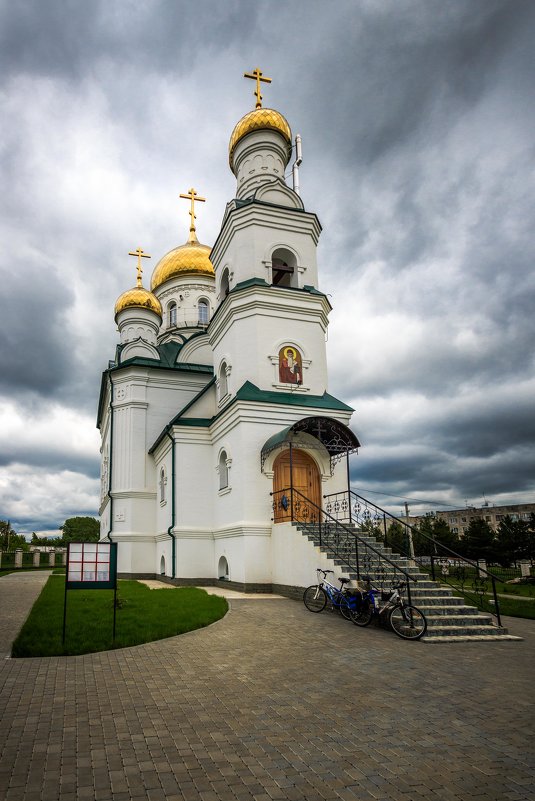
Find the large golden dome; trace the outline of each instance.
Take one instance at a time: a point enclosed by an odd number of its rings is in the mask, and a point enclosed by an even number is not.
[[[148,309],[156,313],[162,318],[162,308],[160,302],[156,296],[141,285],[137,285],[121,294],[115,305],[115,316],[125,309],[130,308],[143,308]]]
[[[248,112],[236,125],[231,136],[229,146],[229,161],[232,169],[232,159],[235,148],[239,141],[249,133],[256,130],[262,130],[269,129],[279,131],[285,138],[290,147],[293,140],[290,127],[284,116],[277,111],[269,108],[260,107]]]
[[[153,291],[170,279],[183,274],[194,273],[215,277],[214,268],[209,258],[211,247],[201,244],[194,235],[187,243],[172,250],[162,257],[154,269],[151,280],[151,290]]]

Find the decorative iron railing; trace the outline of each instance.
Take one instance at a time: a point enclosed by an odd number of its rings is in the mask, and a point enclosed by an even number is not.
[[[272,493],[273,522],[294,522],[306,532],[318,540],[320,546],[324,546],[346,565],[360,579],[366,580],[370,576],[373,584],[381,589],[385,589],[400,581],[406,581],[408,600],[411,604],[411,582],[417,582],[417,578],[383,553],[365,538],[337,519],[326,509],[322,509],[295,488],[286,488]]]
[[[497,621],[497,625],[501,626],[500,609],[496,583],[500,581],[500,577],[489,571],[480,563],[468,559],[429,535],[383,509],[357,493],[345,491],[324,496],[326,511],[343,524],[356,526],[360,533],[365,531],[383,542],[385,546],[390,547],[396,552],[414,561],[415,565],[433,580],[448,585],[461,594],[478,608],[493,615]],[[396,522],[402,527],[403,539],[392,538],[389,532],[389,524]]]

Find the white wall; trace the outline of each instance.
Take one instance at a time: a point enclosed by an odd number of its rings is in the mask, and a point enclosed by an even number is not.
[[[346,574],[320,551],[308,538],[289,523],[279,523],[272,526],[272,584],[306,587],[317,583],[316,569],[320,567],[325,570],[334,570],[334,576],[328,575],[329,580],[336,585],[339,577]]]
[[[230,289],[240,282],[256,277],[271,283],[271,257],[274,251],[281,248],[287,248],[296,255],[298,287],[308,285],[318,288],[318,278],[316,249],[320,233],[320,226],[315,216],[294,209],[265,207],[253,204],[232,212],[212,253],[214,267],[216,274],[216,302],[221,302],[221,277],[227,266],[230,273]]]
[[[328,321],[328,305],[324,297],[282,288],[267,288],[251,287],[226,300],[227,305],[220,313],[210,330],[209,334],[214,353],[214,368],[217,374],[224,359],[231,369],[228,379],[229,393],[234,394],[248,380],[262,389],[271,391],[275,389],[298,394],[322,395],[328,387],[325,339]],[[303,386],[279,383],[278,359],[280,348],[289,344],[298,347],[303,359]]]

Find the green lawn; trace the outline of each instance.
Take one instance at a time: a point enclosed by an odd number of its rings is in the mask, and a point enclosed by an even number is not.
[[[535,619],[535,602],[533,601],[518,599],[519,600],[499,597],[500,614],[507,616]]]
[[[68,592],[66,642],[62,643],[65,578],[59,575],[52,575],[48,580],[12,647],[12,657],[27,657],[81,654],[135,645],[172,636],[203,627],[223,617],[229,606],[224,598],[208,594],[203,590],[191,587],[153,590],[135,581],[120,581],[118,587],[118,602],[115,643],[112,642],[113,612],[113,590],[72,590]]]
[[[519,596],[535,599],[535,584],[515,584],[496,582],[496,589],[498,594],[518,595]]]
[[[518,598],[510,598],[504,597],[498,589],[498,597],[500,614],[508,616],[535,619],[535,601],[530,593],[526,593],[518,594]],[[468,605],[474,605],[479,607],[479,601],[478,597],[474,592],[469,590],[463,594],[460,587],[456,587],[451,584],[443,586],[450,586],[454,591],[454,593],[464,597],[465,601]],[[494,610],[495,606],[493,600],[493,596],[486,592],[484,606],[482,611],[487,612]],[[509,594],[506,588],[505,592]]]

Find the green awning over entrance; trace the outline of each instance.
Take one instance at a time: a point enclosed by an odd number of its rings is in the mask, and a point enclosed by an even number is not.
[[[315,438],[328,452],[331,458],[335,460],[342,455],[355,452],[360,446],[359,440],[349,427],[331,417],[316,416],[305,418],[283,429],[270,437],[265,443],[261,450],[262,466],[269,453],[286,443],[297,443],[296,434],[305,433]]]
[[[281,445],[288,441],[288,435],[292,427],[288,426],[272,436],[267,440],[262,449],[262,454],[267,454]]]

